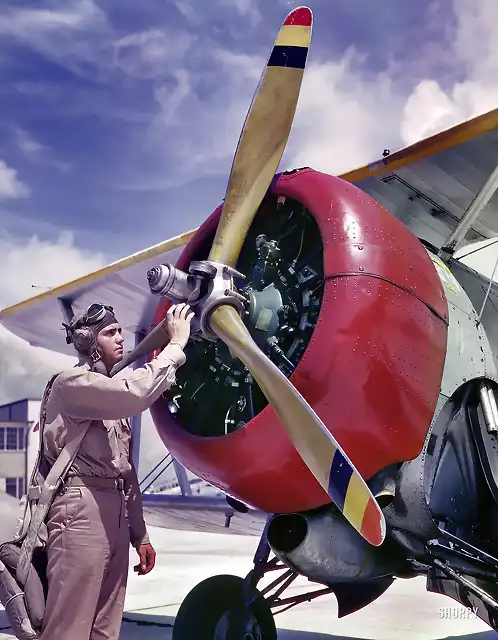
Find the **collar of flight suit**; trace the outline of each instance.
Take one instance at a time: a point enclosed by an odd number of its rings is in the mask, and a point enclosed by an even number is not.
[[[90,360],[90,359],[84,357],[80,357],[78,363],[74,366],[76,367],[80,367],[88,371],[94,370],[94,368],[93,364]],[[107,373],[107,369],[105,374],[103,374],[99,371],[97,371],[97,373],[101,373],[101,375],[105,375],[110,378],[108,371]]]

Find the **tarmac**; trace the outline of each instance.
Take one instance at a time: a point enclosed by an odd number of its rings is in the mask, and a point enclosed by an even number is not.
[[[279,640],[399,640],[424,639],[439,640],[457,638],[464,640],[498,640],[498,635],[473,614],[449,598],[426,592],[424,578],[398,579],[378,600],[356,613],[341,619],[337,619],[337,605],[333,595],[322,596],[276,616]],[[124,640],[171,640],[175,615],[184,597],[199,581],[213,575],[227,573],[243,576],[250,570],[257,540],[254,536],[237,536],[200,532],[173,531],[149,526],[150,537],[157,553],[156,567],[148,576],[136,576],[132,568],[138,558],[133,550],[130,555],[130,572],[124,618],[119,639]],[[317,587],[300,577],[281,597],[312,590]],[[15,640],[15,636],[10,634],[4,611],[0,609],[0,640]],[[268,577],[262,584],[266,585],[271,581]]]

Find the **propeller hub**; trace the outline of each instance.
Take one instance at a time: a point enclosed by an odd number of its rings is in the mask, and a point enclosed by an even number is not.
[[[209,319],[213,311],[221,305],[233,306],[242,317],[245,313],[250,301],[236,290],[235,279],[245,279],[244,275],[231,267],[212,261],[206,260],[191,262],[188,274],[170,264],[164,264],[150,269],[147,275],[150,289],[152,293],[168,299],[175,303],[187,302],[195,313],[195,319],[192,325],[192,335],[198,338],[203,338],[215,342],[219,337],[210,329]]]

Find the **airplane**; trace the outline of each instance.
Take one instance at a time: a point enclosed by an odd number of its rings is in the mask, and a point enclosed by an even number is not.
[[[426,590],[453,598],[498,631],[498,414],[496,398],[498,383],[497,260],[487,273],[475,260],[498,241],[498,108],[393,153],[386,150],[379,161],[335,177],[307,167],[278,171],[292,125],[310,45],[313,17],[309,8],[300,7],[290,12],[282,25],[245,120],[235,154],[224,200],[199,227],[0,311],[0,323],[33,346],[75,355],[61,334],[61,324],[97,301],[113,306],[133,349],[110,375],[122,375],[127,366],[140,366],[166,346],[163,328],[167,309],[174,302],[188,301],[195,313],[185,364],[178,370],[176,383],[150,409],[158,433],[177,466],[182,495],[142,495],[147,523],[165,527],[260,537],[248,576],[215,575],[194,587],[181,604],[174,624],[173,639],[276,638],[275,614],[328,593],[336,597],[339,617],[354,613],[382,596],[396,579],[426,576]],[[225,499],[190,495],[185,469],[227,494]],[[299,575],[320,588],[288,597],[281,596]],[[263,577],[281,572],[265,589],[257,588]],[[140,415],[132,418],[136,446],[139,442]]]

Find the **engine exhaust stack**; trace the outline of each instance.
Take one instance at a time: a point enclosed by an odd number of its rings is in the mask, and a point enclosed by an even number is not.
[[[351,526],[334,506],[329,506],[312,512],[289,514],[277,514],[272,517],[268,526],[267,537],[271,549],[282,562],[299,573],[315,581],[330,584],[338,582],[366,581],[403,572],[406,568],[406,562],[395,543],[387,540],[379,547],[375,547],[366,542]]]

